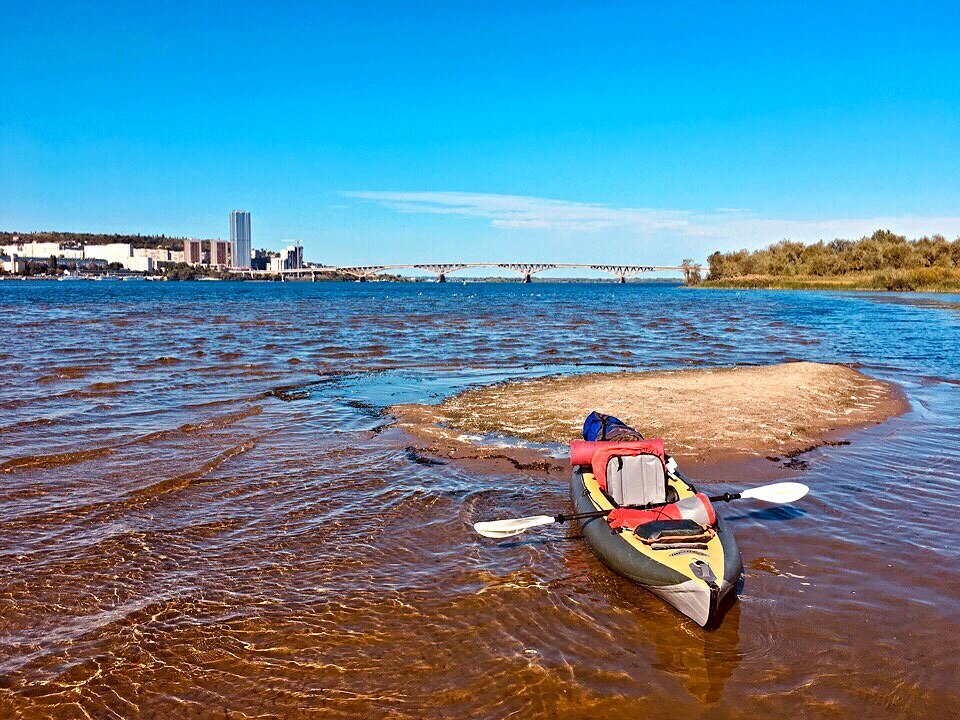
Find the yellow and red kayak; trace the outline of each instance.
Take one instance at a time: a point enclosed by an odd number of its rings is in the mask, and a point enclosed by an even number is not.
[[[654,510],[619,508],[611,498],[594,472],[595,463],[574,464],[571,482],[571,499],[577,513],[611,510],[608,516],[581,520],[582,533],[594,554],[610,569],[642,586],[667,602],[702,626],[710,626],[717,621],[728,601],[735,597],[741,583],[743,570],[739,551],[732,533],[713,511],[710,501],[677,470],[674,463],[666,464],[667,493],[673,502],[668,506]],[[584,443],[582,448],[572,450],[571,463],[586,459],[587,444],[599,447],[600,443]]]

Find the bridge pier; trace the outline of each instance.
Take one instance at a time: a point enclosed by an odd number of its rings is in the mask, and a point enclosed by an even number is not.
[[[530,273],[526,273],[523,279],[523,283],[528,284],[532,282],[532,278]]]
[[[618,281],[619,284],[625,284],[626,282],[626,276],[624,275],[620,275]]]
[[[444,283],[446,282],[446,278],[444,273],[440,273],[438,276],[438,280],[436,280],[440,283]]]

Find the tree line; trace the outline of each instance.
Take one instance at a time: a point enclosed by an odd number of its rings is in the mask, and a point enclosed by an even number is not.
[[[908,289],[955,280],[960,269],[960,238],[950,241],[941,235],[909,240],[888,230],[878,230],[871,235],[855,240],[836,239],[826,243],[822,241],[812,244],[784,240],[768,247],[753,251],[715,252],[708,257],[709,266],[708,283],[755,277],[787,279],[796,278],[831,278],[847,276],[867,277],[867,285],[891,289]]]

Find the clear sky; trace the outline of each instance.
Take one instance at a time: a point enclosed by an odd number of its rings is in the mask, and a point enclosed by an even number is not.
[[[230,209],[252,211],[254,246],[278,247],[290,237],[304,241],[307,259],[332,263],[463,260],[675,262],[685,257],[702,259],[714,249],[761,246],[786,237],[801,240],[859,236],[882,226],[909,234],[960,234],[960,3],[809,3],[396,3],[56,3],[4,0],[0,10],[0,229],[135,232],[206,237],[227,236]]]

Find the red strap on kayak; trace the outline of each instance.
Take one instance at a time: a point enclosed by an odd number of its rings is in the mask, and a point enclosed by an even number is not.
[[[624,508],[617,508],[610,512],[607,517],[608,523],[612,529],[626,528],[633,529],[641,525],[658,520],[678,520],[682,519],[681,515],[675,504],[665,506],[648,510],[643,510]]]
[[[699,492],[693,496],[672,504],[647,510],[627,508],[617,508],[608,513],[607,520],[612,529],[624,528],[633,529],[641,525],[658,520],[674,520],[691,519],[705,526],[713,526],[716,522],[716,515],[711,502],[705,494]]]

